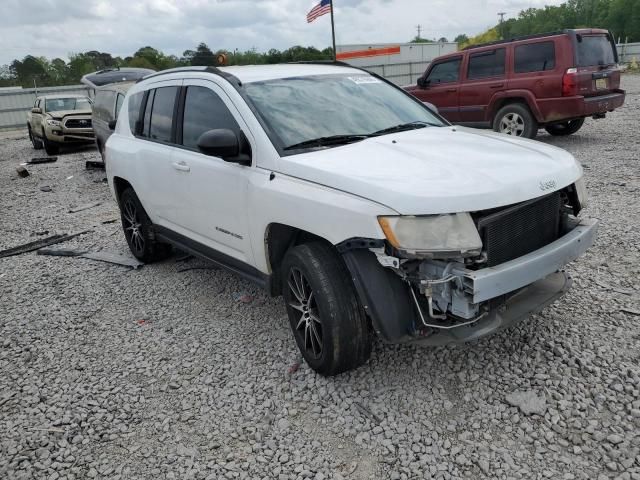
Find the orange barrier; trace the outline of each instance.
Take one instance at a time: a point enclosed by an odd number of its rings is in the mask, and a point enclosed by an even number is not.
[[[401,50],[400,46],[394,46],[392,47],[377,48],[373,48],[362,50],[343,52],[337,53],[336,58],[338,60],[344,60],[356,58],[362,58],[388,55],[399,54]]]

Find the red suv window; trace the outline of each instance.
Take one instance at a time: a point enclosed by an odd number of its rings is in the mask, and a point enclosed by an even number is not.
[[[514,68],[515,73],[522,73],[551,70],[555,69],[555,49],[554,42],[550,41],[517,46],[515,49]]]
[[[459,80],[459,73],[461,61],[461,56],[452,60],[445,61],[437,64],[430,70],[427,81],[432,85],[443,83],[455,82]]]
[[[478,53],[471,54],[469,57],[469,64],[467,78],[470,79],[479,79],[504,75],[505,71],[505,47],[493,50],[485,51]]]

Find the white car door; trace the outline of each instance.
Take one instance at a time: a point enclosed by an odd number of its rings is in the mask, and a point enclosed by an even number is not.
[[[224,90],[211,80],[184,79],[184,112],[182,125],[178,129],[182,148],[173,159],[185,168],[186,190],[185,194],[188,198],[188,207],[181,212],[181,221],[188,232],[179,232],[206,246],[250,265],[253,261],[248,224],[247,199],[248,178],[252,168],[201,153],[197,147],[197,142],[202,133],[214,129],[229,129],[237,133],[242,130],[255,153],[255,143],[246,124]]]
[[[187,206],[188,200],[185,196],[186,188],[183,167],[174,162],[174,154],[178,150],[173,142],[175,132],[173,126],[174,110],[182,81],[174,81],[157,82],[148,92],[141,124],[135,135],[142,141],[136,142],[136,165],[132,168],[135,172],[135,189],[146,211],[154,223],[173,229],[177,225],[182,225],[181,213]]]

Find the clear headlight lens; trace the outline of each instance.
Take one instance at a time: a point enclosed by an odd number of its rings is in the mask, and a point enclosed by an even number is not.
[[[378,217],[379,223],[389,243],[399,250],[414,254],[431,254],[437,256],[444,254],[459,254],[466,256],[479,254],[482,248],[482,242],[476,227],[469,213],[457,213],[455,214],[424,216],[396,216]]]
[[[61,126],[61,122],[57,120],[49,119],[46,120],[46,121],[49,125],[54,126]]]
[[[588,203],[588,195],[586,187],[583,176],[575,182],[575,186],[576,192],[578,199],[581,208],[585,208]]]

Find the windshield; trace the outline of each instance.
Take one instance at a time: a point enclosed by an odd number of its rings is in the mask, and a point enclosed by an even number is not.
[[[609,65],[615,63],[615,59],[612,45],[609,39],[606,35],[583,35],[578,37],[577,48],[577,54],[578,66],[582,67],[604,65]]]
[[[90,102],[88,98],[75,98],[62,98],[46,99],[45,104],[45,111],[50,112],[72,110],[90,110],[91,106]]]
[[[351,74],[326,75],[286,78],[245,84],[246,93],[257,109],[259,114],[276,137],[277,144],[284,149],[320,138],[343,136],[368,136],[400,125],[413,124],[443,126],[442,122],[426,108],[403,92],[368,74],[355,72]]]

